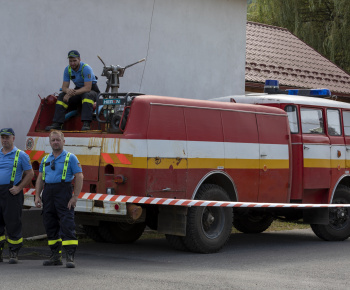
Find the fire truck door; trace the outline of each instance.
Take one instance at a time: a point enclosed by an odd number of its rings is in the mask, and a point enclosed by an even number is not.
[[[169,197],[184,198],[186,186],[188,165],[187,160],[188,155],[187,150],[186,132],[183,109],[184,108],[169,106],[152,105],[151,108],[147,136],[147,167],[146,188],[147,194],[156,195],[164,197]]]
[[[257,115],[257,120],[259,136],[259,141],[260,147],[259,151],[260,155],[259,168],[260,174],[259,191],[258,202],[288,202],[290,191],[290,173],[289,154],[290,142],[287,116],[269,115],[262,115]]]
[[[345,141],[343,135],[341,127],[341,120],[340,111],[337,109],[326,109],[327,121],[327,127],[328,135],[330,140],[331,152],[331,184],[335,184],[344,173],[346,153],[345,145]]]
[[[302,132],[303,154],[303,169],[304,189],[330,188],[331,170],[331,149],[329,137],[325,133],[323,111],[322,109],[318,108],[301,107],[300,112]]]
[[[76,155],[82,166],[84,177],[84,181],[98,181],[99,177],[99,173],[100,155],[101,150],[102,138],[82,138],[66,137],[65,140],[64,150],[72,153]],[[52,152],[50,145],[48,139],[45,145],[45,152]]]

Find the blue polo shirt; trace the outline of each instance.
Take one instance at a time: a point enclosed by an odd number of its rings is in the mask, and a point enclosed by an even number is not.
[[[71,73],[72,79],[70,79],[68,69],[69,66],[66,67],[64,71],[63,81],[66,82],[70,82],[70,80],[72,80],[76,87],[80,88],[84,86],[84,82],[92,82],[93,84],[97,83],[97,81],[93,72],[92,68],[88,65],[85,66],[83,70],[83,74],[84,78],[82,76],[82,68],[85,63],[81,62],[80,61],[80,66],[78,71],[73,71],[75,70],[71,69]]]
[[[60,183],[62,179],[63,168],[65,159],[68,152],[64,150],[55,160],[53,153],[50,154],[46,161],[45,170],[45,183]],[[70,182],[74,179],[74,175],[77,173],[82,172],[82,169],[78,160],[76,156],[71,153],[69,160],[67,172],[65,182]],[[43,173],[43,165],[44,157],[41,162],[39,172]],[[54,162],[55,166],[55,170],[51,170],[51,162]]]
[[[9,184],[10,184],[11,178],[16,152],[18,149],[17,147],[13,147],[15,148],[10,152],[6,154],[2,153],[3,148],[1,148],[0,153],[0,185]],[[16,185],[21,181],[23,172],[32,169],[29,156],[23,151],[21,151],[19,155],[18,163],[14,183]]]

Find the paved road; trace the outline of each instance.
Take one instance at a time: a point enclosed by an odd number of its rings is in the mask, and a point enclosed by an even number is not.
[[[94,243],[81,245],[77,254],[77,269],[68,269],[64,267],[42,267],[43,253],[48,253],[46,248],[25,249],[22,253],[22,259],[18,265],[10,265],[6,263],[0,263],[0,289],[65,289],[69,287],[73,289],[280,289],[349,289],[350,247],[350,240],[342,242],[324,242],[315,237],[310,230],[295,230],[291,231],[268,233],[253,235],[237,234],[232,235],[227,246],[219,253],[206,255],[174,251],[168,245],[165,239],[140,240],[132,245],[118,245]]]

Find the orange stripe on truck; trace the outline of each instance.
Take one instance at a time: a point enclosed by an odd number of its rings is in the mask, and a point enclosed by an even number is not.
[[[116,154],[121,163],[124,164],[130,165],[131,163],[124,154]]]
[[[107,153],[101,153],[101,154],[103,158],[106,163],[110,163],[113,164],[114,162],[110,155]]]

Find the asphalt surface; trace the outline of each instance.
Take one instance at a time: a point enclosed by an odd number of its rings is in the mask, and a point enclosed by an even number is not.
[[[73,269],[68,269],[63,266],[49,267],[43,267],[42,262],[49,253],[48,247],[25,248],[21,250],[19,265],[8,265],[6,256],[4,263],[0,263],[0,289],[58,289],[62,288],[85,289],[349,289],[350,247],[350,239],[343,242],[325,242],[320,240],[309,230],[294,230],[292,231],[276,232],[253,235],[239,234],[233,234],[225,248],[217,254],[199,254],[175,251],[168,245],[165,239],[156,239],[140,240],[131,245],[119,245],[99,243],[83,244],[79,246],[76,256],[77,267]]]

